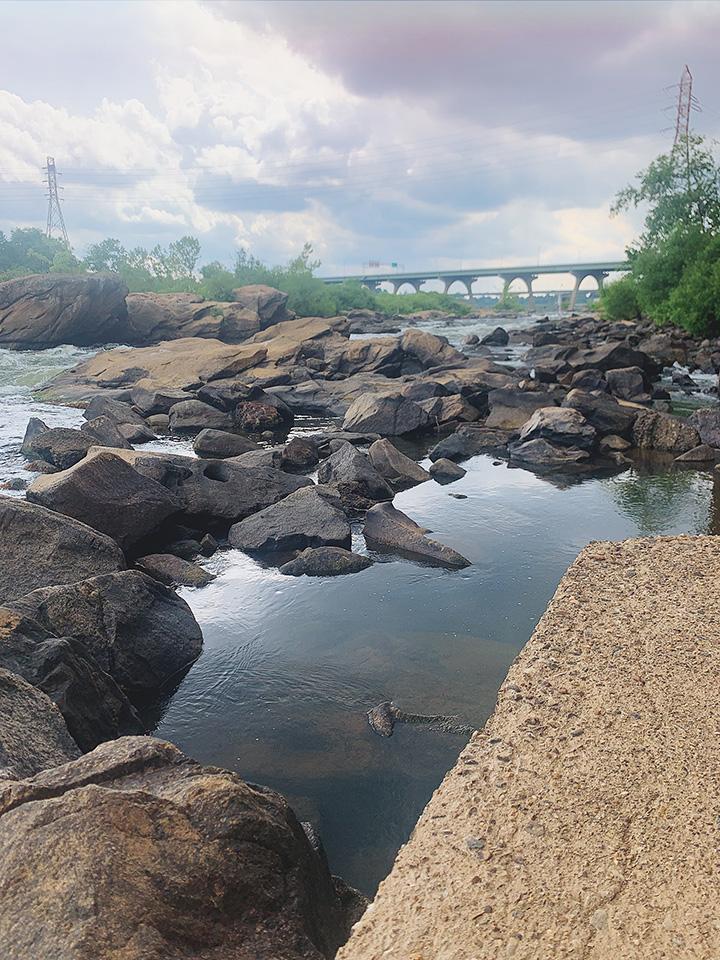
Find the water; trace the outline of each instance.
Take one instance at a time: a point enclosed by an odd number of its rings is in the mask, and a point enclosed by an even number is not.
[[[205,651],[171,698],[148,713],[158,736],[172,740],[197,760],[234,769],[248,780],[268,784],[285,794],[301,819],[309,819],[320,829],[333,870],[371,895],[389,869],[398,847],[407,839],[421,810],[464,744],[463,738],[421,727],[397,725],[393,738],[383,739],[369,731],[364,712],[382,700],[391,698],[411,712],[454,714],[480,726],[493,710],[498,688],[516,654],[526,642],[567,566],[588,541],[660,534],[719,532],[720,498],[712,472],[676,467],[666,460],[644,461],[615,477],[575,481],[544,479],[481,456],[466,462],[467,476],[448,487],[429,482],[397,496],[395,504],[473,562],[464,571],[448,571],[385,557],[362,573],[335,579],[288,578],[234,550],[222,551],[205,564],[219,576],[207,588],[183,591],[204,631]],[[44,364],[59,361],[43,354],[15,354],[16,375],[4,370],[0,472],[12,472],[28,413],[40,411],[49,422],[77,422],[77,410],[32,404],[27,383]],[[355,532],[355,549],[366,550],[360,532]],[[314,429],[310,420],[298,429]]]

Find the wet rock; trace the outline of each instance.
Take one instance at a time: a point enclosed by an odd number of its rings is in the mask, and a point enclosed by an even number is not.
[[[441,483],[447,483],[456,481],[466,475],[467,471],[451,460],[446,458],[441,458],[433,462],[429,471],[431,476],[437,481]]]
[[[555,407],[544,407],[535,411],[528,421],[520,428],[519,439],[520,444],[537,439],[544,439],[555,445],[571,447],[591,451],[596,444],[597,436],[595,428],[591,426],[580,412],[571,408]]]
[[[168,415],[170,410],[175,404],[191,398],[185,391],[156,385],[148,380],[140,380],[133,388],[130,395],[133,404],[139,411],[143,418],[160,415]]]
[[[193,441],[193,449],[199,457],[223,459],[230,457],[236,457],[248,452],[260,450],[260,446],[254,441],[240,435],[223,430],[211,429],[207,428],[200,431]]]
[[[383,436],[396,436],[415,432],[426,427],[430,419],[426,411],[417,403],[404,397],[400,394],[373,395],[362,396],[353,402],[346,413],[343,423],[343,430],[354,432],[368,432],[377,433]]]
[[[701,439],[697,430],[685,420],[652,411],[641,411],[635,421],[633,429],[633,442],[636,447],[643,449],[652,449],[660,451],[681,454],[700,445]]]
[[[562,401],[562,407],[576,410],[582,414],[585,418],[596,430],[600,437],[610,434],[618,435],[626,439],[632,439],[633,425],[638,414],[637,409],[620,405],[614,398],[606,394],[600,393],[590,393],[577,389],[572,389]]]
[[[110,675],[132,702],[155,692],[173,678],[179,678],[184,670],[197,659],[202,649],[202,633],[189,607],[175,592],[140,571],[131,570],[91,578],[77,583],[35,590],[6,604],[9,609],[35,622],[56,637],[68,637],[81,643],[104,671]]]
[[[31,459],[36,456],[32,448],[32,441],[43,433],[47,432],[50,428],[40,418],[31,417],[28,422],[23,440],[21,446],[21,452],[26,458]]]
[[[368,455],[372,465],[382,477],[396,489],[403,489],[428,480],[431,475],[416,462],[403,454],[388,439],[382,439],[374,442],[369,448]]]
[[[580,370],[592,368],[604,371],[623,368],[638,367],[650,376],[656,375],[658,368],[657,364],[646,354],[629,346],[625,342],[607,341],[588,349],[574,349],[567,358],[568,365],[575,370]]]
[[[429,415],[431,423],[435,425],[443,425],[454,422],[473,422],[478,420],[480,416],[478,409],[461,397],[455,396],[437,397],[416,401]]]
[[[394,494],[391,488],[372,464],[368,456],[358,450],[348,443],[343,443],[328,458],[321,463],[318,472],[319,483],[331,485],[336,488],[346,508],[361,511],[374,503],[393,499]]]
[[[8,480],[0,483],[0,489],[12,491],[21,491],[26,489],[28,485],[28,481],[21,478],[12,478]]]
[[[333,495],[314,486],[299,490],[273,505],[232,526],[229,535],[231,545],[246,552],[255,552],[303,550],[307,547],[334,546],[349,547],[351,540],[350,527],[344,512]]]
[[[81,432],[91,439],[93,445],[98,445],[121,449],[131,449],[132,445],[123,435],[115,421],[106,416],[99,416],[84,423],[81,428]]]
[[[482,425],[469,424],[460,426],[456,432],[440,440],[429,452],[428,456],[433,461],[444,458],[456,461],[462,461],[483,453],[496,454],[506,454],[508,442],[517,436],[516,432],[497,429],[489,429]]]
[[[72,466],[80,461],[85,457],[91,446],[96,445],[97,441],[80,430],[68,428],[52,428],[40,432],[27,444],[28,458],[45,460],[62,471]]]
[[[426,537],[423,529],[403,513],[388,503],[380,503],[368,510],[363,533],[367,543],[373,549],[388,550],[436,565],[456,569],[460,569],[470,565],[470,561],[451,548]]]
[[[467,346],[474,346],[480,344],[480,337],[476,334],[471,334],[464,337],[463,344]]]
[[[72,583],[98,574],[122,570],[125,566],[124,556],[115,541],[84,524],[61,514],[19,499],[5,497],[0,499],[0,537],[3,547],[0,553],[0,603],[4,603],[38,588],[56,584]]]
[[[56,960],[61,956],[87,960],[112,957],[121,945],[123,960],[192,957],[196,960],[280,960],[319,960],[333,956],[362,910],[363,898],[330,874],[323,854],[316,852],[284,799],[269,789],[248,785],[237,774],[195,763],[170,744],[147,737],[129,737],[102,745],[87,755],[19,783],[9,783],[0,794],[0,865],[3,887],[0,915],[4,951],[9,957]]]
[[[511,444],[509,449],[511,462],[537,467],[561,468],[584,463],[588,461],[590,456],[587,451],[565,446],[556,445],[543,438],[538,438],[526,442]]]
[[[592,368],[575,372],[571,377],[570,386],[573,390],[575,388],[587,391],[608,391],[608,384],[603,373],[599,370]]]
[[[173,405],[169,412],[169,425],[172,433],[195,432],[210,429],[220,431],[227,431],[232,429],[234,425],[232,416],[208,404],[196,399],[187,399]]]
[[[62,764],[79,756],[80,751],[70,735],[58,709],[45,694],[14,673],[0,668],[0,782],[20,780],[32,776],[42,770]],[[5,935],[3,946],[4,952],[12,949]],[[25,956],[36,957],[31,946]],[[3,882],[8,879],[2,864]]]
[[[115,422],[124,438],[131,443],[140,443],[155,439],[154,434],[149,429],[144,419],[127,404],[113,398],[99,396],[92,399],[86,408],[83,414],[86,421],[92,421],[99,417],[107,417]]]
[[[408,359],[412,359],[418,362],[420,369],[428,369],[439,366],[461,362],[465,359],[463,354],[450,345],[447,338],[416,329],[406,329],[400,339],[400,348],[405,355],[402,373],[412,372],[408,363]]]
[[[318,446],[312,440],[302,437],[293,437],[283,448],[281,452],[281,468],[291,472],[296,471],[301,472],[313,469],[319,462]]]
[[[434,398],[451,396],[451,392],[445,384],[433,379],[418,379],[411,382],[402,387],[401,392],[402,396],[417,402]]]
[[[0,607],[0,668],[11,671],[42,691],[56,704],[75,743],[84,751],[91,750],[101,742],[124,735],[144,732],[142,724],[130,702],[111,677],[103,671],[82,643],[70,637],[59,638],[36,622],[11,609]],[[0,710],[4,706],[0,697]]]
[[[147,426],[154,433],[168,433],[170,428],[169,417],[167,414],[154,414],[147,417]]]
[[[33,460],[26,465],[26,469],[31,472],[46,474],[58,472],[58,468],[44,460]]]
[[[611,452],[609,451],[623,452],[631,448],[632,444],[627,440],[618,436],[610,434],[602,438],[599,444],[599,448],[601,452]]]
[[[706,444],[701,444],[674,458],[676,462],[687,462],[691,463],[700,462],[713,462],[720,458],[720,449]]]
[[[165,544],[165,550],[170,554],[182,560],[189,561],[193,560],[202,553],[202,548],[199,540],[191,537],[187,537],[169,542]]]
[[[268,430],[273,431],[281,430],[287,423],[287,419],[280,410],[277,402],[273,403],[256,400],[241,401],[236,407],[234,413],[234,423],[237,428],[255,433],[261,433]]]
[[[625,368],[608,370],[605,375],[610,393],[621,399],[637,402],[649,402],[651,396],[647,391],[646,376],[638,366]]]
[[[215,579],[215,575],[208,572],[198,565],[171,554],[151,554],[142,557],[136,561],[136,567],[154,579],[168,586],[178,586],[201,587],[206,585]]]
[[[358,572],[372,566],[373,562],[370,558],[339,547],[306,548],[295,559],[284,564],[279,569],[280,573],[290,576],[307,576],[320,577],[345,575]]]
[[[506,346],[509,342],[509,334],[503,327],[498,326],[490,333],[483,337],[480,341],[481,345],[494,346]]]
[[[17,278],[0,284],[0,345],[13,349],[38,348],[67,344],[90,346],[110,342],[125,342],[123,335],[127,329],[127,313],[125,300],[128,290],[124,282],[115,274],[67,275],[47,273]]]
[[[671,401],[671,395],[669,391],[665,388],[655,386],[651,393],[651,399],[654,401]]]
[[[208,557],[213,556],[219,548],[219,545],[217,541],[212,535],[208,533],[203,536],[200,542],[201,546],[201,552],[203,556]]]
[[[513,386],[489,391],[488,398],[490,412],[485,422],[486,427],[507,430],[517,430],[525,423],[535,410],[552,404],[552,398],[546,391],[525,391]]]
[[[179,510],[179,502],[165,487],[141,475],[115,453],[101,448],[74,466],[59,473],[38,477],[31,485],[27,493],[28,500],[80,521],[113,538],[125,549],[152,533],[169,516]]]
[[[709,407],[696,410],[689,416],[687,422],[698,431],[701,443],[720,448],[720,409],[713,407]]]

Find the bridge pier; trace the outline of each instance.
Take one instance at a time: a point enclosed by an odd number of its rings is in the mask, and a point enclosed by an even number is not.
[[[390,281],[393,283],[393,293],[396,295],[401,287],[406,284],[411,286],[416,294],[420,291],[420,286],[422,281],[414,279],[404,278],[403,279]]]
[[[528,312],[533,312],[535,308],[535,303],[532,285],[538,274],[515,274],[498,274],[504,283],[503,292],[503,299],[507,296],[510,286],[515,280],[519,280],[525,284],[528,292]]]
[[[449,277],[445,278],[441,278],[444,285],[443,293],[447,294],[450,287],[455,283],[461,283],[465,288],[468,296],[472,297],[472,287],[473,279],[469,279],[464,277]]]
[[[569,303],[569,311],[572,312],[575,310],[576,302],[582,281],[589,276],[595,279],[598,286],[598,290],[602,292],[604,285],[604,281],[609,274],[604,271],[599,272],[571,272],[575,280]]]

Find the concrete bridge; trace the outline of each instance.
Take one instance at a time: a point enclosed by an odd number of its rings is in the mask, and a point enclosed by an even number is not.
[[[447,293],[452,285],[458,283],[464,285],[468,295],[472,297],[472,284],[481,278],[496,277],[502,280],[504,285],[503,293],[507,293],[512,283],[518,280],[526,285],[528,297],[528,305],[531,310],[534,306],[533,283],[539,276],[565,274],[575,278],[569,306],[570,311],[574,308],[581,283],[588,277],[594,278],[601,291],[605,280],[610,273],[627,271],[629,267],[628,261],[604,261],[588,263],[572,263],[537,266],[516,266],[488,267],[420,272],[398,272],[394,270],[363,275],[351,275],[319,278],[330,285],[352,280],[377,290],[383,282],[392,285],[393,293],[397,293],[404,285],[408,285],[417,293],[426,281],[440,281],[443,285],[443,292]]]

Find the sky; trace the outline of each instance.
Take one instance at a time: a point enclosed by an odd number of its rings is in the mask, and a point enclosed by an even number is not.
[[[695,132],[720,137],[720,2],[688,0],[482,2],[363,0],[100,0],[0,0],[3,52],[0,62],[0,230],[45,225],[46,203],[41,167],[50,153],[61,175],[63,209],[72,247],[80,256],[90,243],[112,235],[128,246],[164,244],[188,232],[200,238],[203,259],[231,263],[241,247],[271,264],[288,261],[309,240],[327,274],[366,272],[369,261],[396,262],[407,270],[618,259],[639,228],[638,215],[609,216],[613,195],[656,155],[673,144],[675,85],[688,62],[702,111],[692,116]]]

